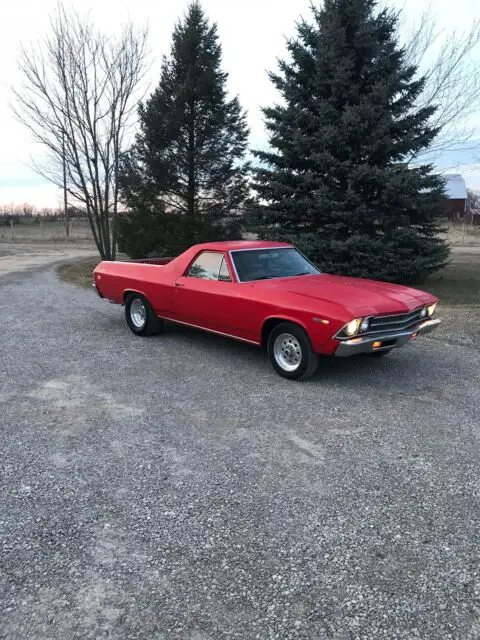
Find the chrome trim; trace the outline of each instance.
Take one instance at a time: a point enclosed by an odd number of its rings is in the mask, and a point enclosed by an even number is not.
[[[346,357],[358,354],[388,350],[402,347],[409,342],[413,335],[427,334],[437,329],[441,323],[440,319],[431,320],[425,320],[418,328],[404,332],[399,332],[395,334],[389,333],[381,333],[374,336],[353,336],[346,340],[340,342],[334,354],[337,357]],[[394,345],[386,345],[378,349],[373,349],[372,344],[377,341],[395,341]]]
[[[231,249],[227,250],[231,253],[234,252],[259,251],[275,250],[282,249],[292,249],[292,248],[296,249],[295,245],[291,244],[286,246],[283,244],[276,247],[275,246],[271,247],[258,247],[238,249]]]
[[[370,316],[371,319],[380,320],[390,320],[393,318],[397,318],[401,316],[408,316],[416,313],[426,307],[425,305],[421,305],[409,311],[398,313],[393,313],[389,314],[379,315]],[[425,319],[428,316],[424,316]],[[395,323],[395,320],[392,322]]]
[[[95,283],[92,283],[92,287],[99,297],[99,298],[103,299],[103,296],[98,289]]]
[[[256,346],[261,346],[261,342],[250,340],[243,338],[227,333],[211,329],[198,325],[177,320],[167,316],[163,315],[161,316],[157,316],[161,319],[169,321],[178,324],[187,326],[207,332],[219,335],[230,338],[247,343],[253,344]]]
[[[238,273],[235,262],[233,258],[232,254],[236,252],[259,251],[277,250],[286,249],[293,249],[299,253],[307,262],[315,268],[319,272],[316,274],[305,274],[308,275],[321,275],[322,273],[317,266],[312,263],[297,247],[293,245],[287,246],[269,247],[263,248],[259,247],[255,248],[243,249],[237,249],[227,250],[230,256],[231,262],[233,266],[238,283],[247,283],[258,282],[261,280],[247,280],[245,281],[240,279]],[[285,279],[300,276],[293,275],[291,276],[281,276],[278,278],[271,278],[274,279]]]
[[[234,271],[237,283],[242,283],[242,282],[239,277],[238,272],[236,268],[236,265],[233,258],[231,249],[230,251],[229,249],[228,253],[230,257],[230,261],[233,266]]]
[[[398,324],[402,321],[397,319],[400,317],[412,315],[413,316],[426,306],[422,305],[408,312],[385,315],[379,315],[367,316],[359,318],[352,318],[352,320],[359,319],[363,320],[368,318],[369,322],[369,329],[365,332],[358,332],[351,336],[341,336],[341,334],[349,322],[345,323],[333,337],[333,338],[341,341],[345,341],[354,338],[378,335],[379,331],[371,323],[375,320],[390,320],[392,321],[383,323],[386,325],[391,324]],[[426,316],[422,318],[418,318],[418,324],[432,318],[431,316]],[[393,333],[398,332],[398,329],[394,329],[388,330],[384,328],[382,334],[389,332]],[[412,328],[412,332],[414,332],[416,328]]]
[[[234,282],[229,266],[228,262],[226,259],[226,255],[224,251],[222,260],[220,264],[218,276],[218,281],[221,282],[229,282],[233,283]],[[227,269],[229,280],[221,280],[220,277],[220,273],[222,269],[222,264],[225,264],[226,269]]]

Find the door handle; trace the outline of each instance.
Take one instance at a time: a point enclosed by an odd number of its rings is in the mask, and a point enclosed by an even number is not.
[[[176,282],[175,283],[175,287],[184,287],[184,284]]]

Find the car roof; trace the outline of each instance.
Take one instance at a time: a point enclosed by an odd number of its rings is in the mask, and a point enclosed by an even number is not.
[[[282,242],[266,241],[240,240],[242,241],[223,241],[204,243],[195,246],[198,249],[204,250],[227,251],[242,250],[261,249],[291,247],[291,244]]]

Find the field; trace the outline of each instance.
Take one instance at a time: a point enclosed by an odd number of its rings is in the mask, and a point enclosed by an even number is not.
[[[37,217],[23,219],[19,224],[0,226],[0,242],[18,242],[22,243],[29,242],[66,242],[66,236],[65,223],[63,218],[52,219]],[[71,242],[85,244],[93,244],[93,240],[91,231],[88,222],[85,218],[71,218],[69,222],[70,229],[69,240]]]
[[[446,231],[445,235],[448,242],[453,246],[480,246],[480,226],[475,226],[459,223],[450,223],[445,226]]]
[[[66,242],[64,218],[54,219],[34,217],[20,219],[20,223],[13,226],[5,225],[0,225],[0,242]],[[459,223],[450,223],[445,226],[445,236],[448,242],[454,247],[463,246],[480,246],[480,226],[476,227]],[[93,244],[92,234],[86,218],[71,218],[69,242]]]
[[[472,247],[453,247],[450,264],[444,269],[432,275],[416,285],[438,295],[444,304],[453,305],[480,305],[480,247],[470,246]]]

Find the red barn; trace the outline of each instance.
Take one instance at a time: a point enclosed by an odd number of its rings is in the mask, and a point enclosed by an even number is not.
[[[466,212],[467,190],[465,182],[463,178],[460,174],[445,175],[446,182],[445,189],[446,197],[444,203],[444,209],[446,217],[450,220],[458,220],[463,218]]]

